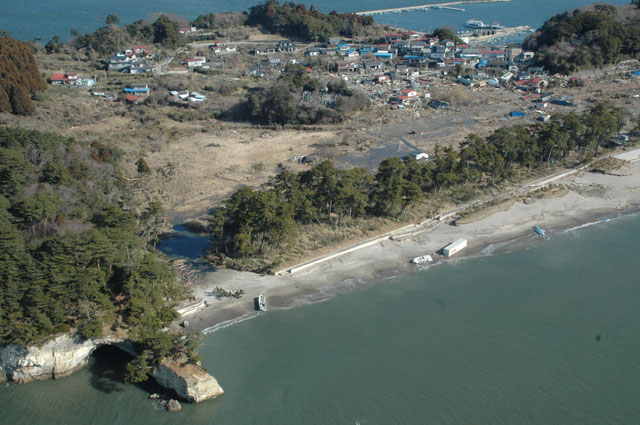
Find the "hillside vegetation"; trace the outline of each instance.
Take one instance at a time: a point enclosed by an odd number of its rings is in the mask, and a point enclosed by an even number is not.
[[[35,92],[47,90],[46,84],[40,75],[32,50],[27,44],[8,37],[0,36],[0,112],[8,112],[20,115],[25,115],[32,111],[33,107],[31,97]]]
[[[525,40],[525,48],[536,52],[540,64],[545,66],[551,72],[558,72],[567,74],[578,70],[599,67],[626,59],[636,57],[640,52],[640,16],[636,11],[634,6],[625,6],[617,8],[606,4],[598,4],[591,10],[576,10],[557,15],[548,20],[538,31]]]
[[[178,315],[172,307],[186,295],[166,263],[152,250],[146,248],[155,232],[148,230],[157,224],[156,218],[163,208],[152,202],[137,216],[123,209],[127,196],[122,179],[115,165],[119,154],[97,143],[87,146],[72,139],[34,131],[0,128],[0,343],[32,344],[43,341],[52,335],[63,332],[77,332],[86,338],[99,337],[108,329],[124,329],[142,354],[135,364],[144,366],[157,359],[186,349],[177,336],[160,331]]]
[[[371,16],[362,16],[350,13],[342,14],[335,12],[324,14],[320,12],[312,6],[308,10],[304,4],[297,4],[293,2],[286,2],[282,4],[276,0],[270,0],[264,3],[251,7],[246,25],[259,26],[270,32],[308,41],[327,41],[330,37],[339,36],[352,37],[357,34],[363,34],[374,21]]]

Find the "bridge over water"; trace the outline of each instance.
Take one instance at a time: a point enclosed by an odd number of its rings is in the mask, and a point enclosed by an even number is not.
[[[434,8],[444,8],[464,11],[465,10],[452,7],[453,6],[467,4],[488,3],[508,2],[512,0],[459,0],[461,1],[456,1],[441,3],[424,4],[422,5],[412,6],[393,8],[356,12],[357,15],[371,15],[391,13],[396,13],[405,11],[422,10],[426,10]]]

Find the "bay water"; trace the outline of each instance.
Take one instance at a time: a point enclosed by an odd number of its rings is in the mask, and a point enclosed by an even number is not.
[[[40,0],[27,0],[6,1],[0,7],[0,30],[9,30],[14,38],[25,40],[39,38],[45,43],[56,35],[65,41],[73,28],[83,34],[103,26],[107,14],[116,14],[124,25],[140,19],[148,19],[151,13],[174,13],[192,20],[201,14],[226,11],[246,11],[259,0],[188,0],[177,2],[170,0],[140,0],[133,2],[126,0],[101,1],[97,0],[76,0],[72,2],[55,2]],[[443,9],[375,15],[375,21],[418,31],[431,31],[438,27],[447,26],[462,29],[468,19],[478,19],[488,22],[499,22],[507,26],[526,25],[538,27],[550,17],[558,13],[596,2],[595,0],[512,0],[506,3],[492,3],[460,5],[464,12]],[[314,4],[321,12],[351,12],[443,2],[443,0],[401,0],[391,2],[387,0],[321,0],[317,1],[298,1],[309,5]],[[608,0],[609,4],[618,5],[629,4],[631,0]]]
[[[184,405],[180,413],[168,413],[147,396],[155,388],[122,384],[123,356],[99,350],[88,367],[66,379],[0,387],[0,424],[214,424],[219,425],[270,424],[640,424],[640,260],[640,214],[570,231],[558,231],[544,238],[532,235],[514,244],[511,252],[491,256],[463,259],[370,284],[327,301],[284,311],[272,311],[207,335],[202,346],[203,365],[217,378],[226,392],[221,398],[196,405]]]

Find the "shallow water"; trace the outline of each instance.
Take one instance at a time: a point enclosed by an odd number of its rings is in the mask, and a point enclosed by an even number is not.
[[[197,406],[185,405],[181,413],[168,414],[147,398],[148,390],[115,382],[108,391],[96,383],[102,377],[115,374],[94,365],[66,379],[0,388],[0,424],[111,424],[115,423],[266,424],[406,424],[426,423],[449,424],[640,424],[640,338],[640,292],[637,250],[640,245],[640,216],[635,215],[568,232],[558,232],[545,239],[534,239],[512,253],[460,260],[364,286],[324,302],[285,311],[273,311],[207,335],[202,350],[205,366],[213,373],[227,392],[220,398]]]

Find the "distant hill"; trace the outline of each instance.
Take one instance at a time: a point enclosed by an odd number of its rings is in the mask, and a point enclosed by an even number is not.
[[[0,112],[8,112],[20,115],[25,115],[32,111],[33,107],[31,96],[34,92],[46,90],[47,86],[40,74],[33,54],[29,45],[23,42],[7,37],[0,36]]]
[[[640,52],[640,10],[636,5],[616,6],[601,3],[595,5],[563,13],[553,17],[525,41],[525,48],[536,52],[540,64],[551,72],[569,73],[582,69],[596,68],[630,58],[636,58]]]
[[[328,14],[321,13],[312,5],[308,10],[305,5],[288,2],[281,4],[276,0],[270,0],[264,3],[249,8],[249,15],[246,23],[250,26],[259,26],[270,32],[276,33],[306,41],[326,41],[331,37],[341,36],[346,37],[352,37],[356,34],[364,35],[366,28],[374,24],[372,16],[362,16],[351,13],[343,14],[332,12]]]

